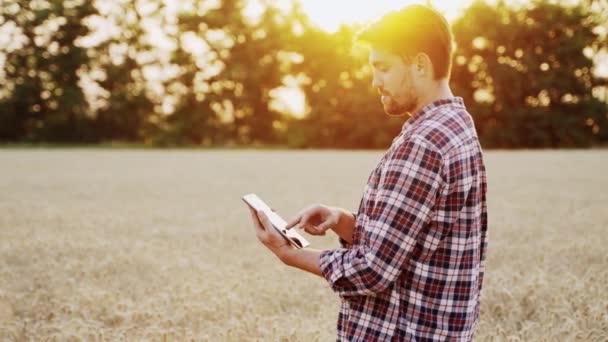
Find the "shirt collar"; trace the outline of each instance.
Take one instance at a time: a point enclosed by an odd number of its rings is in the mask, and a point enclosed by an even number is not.
[[[464,104],[464,100],[460,97],[449,97],[447,98],[439,99],[432,102],[426,105],[409,118],[402,126],[402,133],[407,126],[411,125],[423,117],[441,107],[446,106],[458,107],[465,108]]]

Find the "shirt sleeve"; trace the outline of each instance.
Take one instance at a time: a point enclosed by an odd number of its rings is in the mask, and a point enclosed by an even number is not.
[[[432,146],[423,140],[415,138],[396,148],[392,157],[387,160],[382,168],[377,191],[375,195],[373,208],[369,211],[369,219],[363,228],[361,243],[348,249],[344,248],[322,251],[320,259],[321,273],[328,281],[332,289],[343,297],[369,295],[384,291],[396,280],[417,244],[424,244],[434,237],[429,235],[428,227],[442,181],[443,163],[440,153]]]

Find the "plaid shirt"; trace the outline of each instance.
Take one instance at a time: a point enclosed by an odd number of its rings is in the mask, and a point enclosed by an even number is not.
[[[341,240],[342,248],[322,251],[320,262],[321,271],[333,290],[339,294],[342,300],[337,326],[338,340],[357,341],[408,341],[471,340],[479,316],[480,296],[485,266],[487,239],[486,172],[473,120],[466,110],[462,98],[451,98],[436,101],[424,107],[404,124],[403,129],[369,177],[356,217],[352,245],[347,245]]]

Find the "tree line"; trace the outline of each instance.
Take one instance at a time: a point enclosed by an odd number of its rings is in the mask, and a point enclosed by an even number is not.
[[[390,118],[383,113],[376,90],[371,87],[371,72],[365,48],[352,44],[360,25],[343,26],[335,32],[327,32],[313,25],[296,2],[287,11],[268,0],[256,16],[248,15],[247,0],[196,1],[181,9],[170,8],[163,0],[94,2],[73,0],[4,0],[0,10],[0,142],[39,143],[97,143],[115,141],[160,146],[208,146],[273,145],[297,148],[386,148],[401,128],[404,118]],[[491,5],[481,1],[473,2],[453,24],[455,47],[451,84],[456,95],[462,96],[476,123],[483,146],[489,148],[584,147],[608,141],[607,80],[594,74],[596,55],[606,51],[606,4],[601,1],[584,1],[570,6],[542,0],[517,8],[500,1]],[[304,112],[300,116],[288,113],[289,105],[303,99]],[[302,98],[292,89],[301,89]]]

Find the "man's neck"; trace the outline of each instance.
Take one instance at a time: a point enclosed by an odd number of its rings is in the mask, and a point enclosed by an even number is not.
[[[447,79],[443,79],[438,81],[437,81],[426,91],[422,95],[421,100],[418,105],[418,107],[414,110],[412,114],[418,113],[419,111],[427,105],[437,100],[449,98],[453,96],[452,92],[449,86],[449,83]]]

